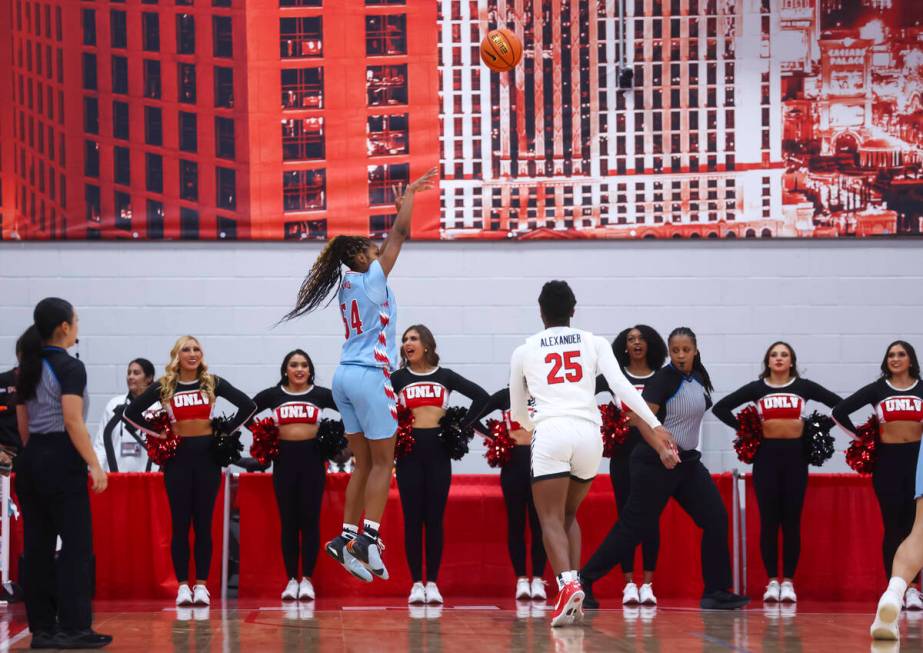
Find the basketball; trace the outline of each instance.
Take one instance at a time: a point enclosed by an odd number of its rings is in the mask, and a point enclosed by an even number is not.
[[[486,66],[496,72],[507,72],[513,69],[521,60],[523,47],[518,37],[508,29],[501,28],[496,30],[491,30],[482,41],[480,47],[481,59]]]

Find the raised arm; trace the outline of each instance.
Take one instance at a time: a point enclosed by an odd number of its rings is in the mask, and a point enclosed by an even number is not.
[[[228,433],[232,433],[248,421],[256,413],[257,404],[244,393],[224,379],[219,377],[217,380],[215,390],[216,397],[221,397],[227,400],[234,405],[237,410],[235,414],[229,421],[227,425]]]
[[[832,415],[835,421],[845,430],[851,435],[855,437],[857,434],[857,429],[851,420],[851,415],[863,407],[874,403],[874,384],[869,384],[848,397],[835,406],[832,411]]]
[[[809,380],[805,380],[807,399],[821,403],[832,409],[841,403],[844,400],[840,396],[817,383]]]
[[[159,381],[150,385],[144,392],[129,403],[122,416],[123,420],[138,429],[146,433],[161,438],[161,434],[154,430],[154,426],[143,417],[144,412],[160,400],[161,385]]]
[[[450,390],[458,392],[472,401],[464,420],[465,425],[471,424],[478,420],[485,410],[489,397],[488,393],[479,385],[463,377],[459,374],[453,371],[450,377],[451,386]]]
[[[417,192],[430,189],[434,186],[437,172],[436,168],[432,168],[421,177],[408,185],[402,193],[395,187],[395,206],[398,212],[394,223],[379,251],[379,261],[386,276],[389,275],[395,264],[403,244],[410,236],[414,197]]]
[[[755,383],[748,383],[723,398],[714,405],[712,409],[713,415],[723,423],[736,431],[739,427],[739,421],[733,411],[743,404],[756,400]]]

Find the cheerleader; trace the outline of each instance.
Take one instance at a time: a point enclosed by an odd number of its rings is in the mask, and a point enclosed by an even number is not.
[[[624,330],[613,341],[613,352],[626,378],[641,393],[657,371],[662,367],[667,355],[667,347],[659,333],[648,325],[640,324]],[[623,605],[639,604],[657,605],[652,585],[659,549],[659,523],[657,528],[646,535],[641,541],[643,568],[643,581],[639,589],[634,580],[634,550],[620,562],[625,579],[623,594]],[[615,450],[610,459],[610,477],[619,514],[623,512],[628,500],[631,484],[630,457],[636,446],[643,440],[637,425],[637,417],[629,411],[631,426],[626,442]],[[627,405],[621,404],[621,410],[628,410]]]
[[[321,410],[336,410],[331,390],[315,385],[315,369],[312,359],[304,350],[296,349],[286,355],[281,366],[281,378],[278,384],[262,391],[254,397],[257,415],[269,409],[279,432],[279,453],[273,464],[273,480],[281,527],[281,546],[288,582],[281,596],[283,600],[315,600],[315,591],[311,579],[315,565],[320,541],[319,528],[321,506],[326,476],[325,462],[319,450],[317,437]],[[301,575],[298,581],[299,550],[301,554]]]
[[[497,410],[501,410],[504,427],[514,443],[509,460],[501,467],[500,482],[507,513],[507,541],[509,554],[517,579],[515,591],[515,599],[531,599],[545,601],[547,597],[545,587],[544,575],[547,559],[543,544],[541,527],[531,490],[531,472],[530,455],[531,433],[510,418],[510,388],[503,388],[489,397],[483,417]],[[531,547],[532,575],[531,580],[526,574],[526,541],[525,534],[527,519],[531,535]],[[481,426],[482,433],[490,433],[488,428]]]
[[[452,476],[451,458],[441,436],[441,420],[446,414],[451,393],[457,392],[472,401],[463,424],[471,424],[483,411],[489,396],[482,388],[451,370],[440,366],[434,336],[426,326],[419,324],[407,328],[402,337],[401,368],[392,375],[392,384],[401,404],[413,414],[413,449],[397,460],[396,469],[397,482],[404,516],[405,551],[413,582],[407,603],[443,604],[443,599],[437,585],[443,549],[443,519]],[[424,576],[422,543],[425,527],[426,572]]]
[[[898,547],[912,530],[916,510],[914,492],[923,422],[923,385],[920,381],[920,368],[914,348],[907,342],[898,340],[889,345],[880,367],[881,377],[845,399],[833,409],[833,417],[840,426],[855,437],[858,431],[849,416],[867,405],[874,409],[879,423],[879,441],[876,448],[876,460],[872,479],[884,526],[884,536],[882,546],[883,562],[887,578],[892,578],[892,563]],[[909,586],[902,595],[906,609],[917,610],[923,609],[923,599],[917,587]]]
[[[103,466],[111,472],[140,472],[151,471],[151,463],[142,440],[137,431],[122,420],[122,415],[128,403],[141,394],[153,383],[155,372],[153,364],[145,358],[137,358],[129,363],[126,378],[128,393],[115,396],[106,404],[94,441],[94,448]]]
[[[754,404],[762,420],[763,437],[753,464],[753,479],[760,515],[760,550],[769,581],[763,597],[764,602],[796,602],[797,596],[792,582],[800,554],[800,522],[808,481],[808,463],[804,453],[803,435],[805,410],[808,401],[817,401],[831,408],[843,401],[838,395],[813,382],[799,376],[795,351],[789,344],[780,341],[771,344],[764,355],[763,369],[758,379],[739,388],[718,402],[711,411],[721,421],[736,431],[741,426],[732,411],[744,404]],[[781,585],[778,579],[778,538],[780,528],[782,532],[783,575]]]
[[[342,532],[325,545],[326,552],[350,573],[364,582],[372,582],[373,575],[385,580],[390,577],[382,558],[383,547],[379,537],[382,517],[387,501],[393,466],[397,413],[396,398],[390,378],[398,360],[395,326],[397,314],[396,298],[388,283],[388,276],[396,263],[403,244],[410,236],[412,211],[416,192],[433,188],[437,171],[433,169],[407,187],[396,199],[397,216],[389,234],[380,248],[366,237],[340,235],[330,240],[313,265],[298,294],[296,305],[283,319],[292,319],[314,311],[335,288],[346,333],[339,364],[333,378],[332,392],[355,458],[355,466],[347,487]],[[357,531],[364,512],[363,533]]]
[[[598,607],[590,586],[632,552],[640,541],[656,528],[659,517],[672,496],[703,531],[701,549],[704,591],[700,604],[703,609],[736,609],[748,604],[749,598],[727,591],[732,582],[730,551],[728,547],[727,511],[709,472],[702,463],[699,447],[701,421],[711,402],[712,383],[702,362],[694,332],[686,327],[678,327],[668,337],[670,363],[656,372],[643,391],[643,397],[671,435],[667,436],[660,431],[644,433],[645,443],[636,447],[631,460],[632,488],[624,510],[602,544],[580,572],[587,607]]]
[[[87,479],[88,467],[93,491],[99,494],[107,488],[107,477],[94,452],[85,421],[88,395],[86,369],[82,362],[66,353],[78,340],[78,316],[72,305],[61,298],[45,298],[34,308],[33,323],[19,340],[21,357],[16,386],[19,404],[16,409],[18,427],[24,449],[18,458],[15,485],[23,516],[24,550],[23,583],[26,612],[33,649],[80,649],[101,648],[111,643],[113,637],[92,631],[92,521]],[[59,536],[62,544],[59,555],[54,551]]]
[[[224,427],[230,435],[252,416],[256,406],[252,400],[225,380],[209,373],[199,341],[188,335],[179,338],[174,345],[163,376],[129,404],[124,413],[124,420],[153,437],[163,438],[143,414],[158,402],[166,408],[174,431],[180,438],[175,454],[163,467],[165,485],[170,506],[172,527],[171,553],[175,574],[179,585],[176,601],[177,606],[209,605],[210,597],[206,584],[212,556],[212,515],[220,484],[221,468],[211,451],[214,434],[211,422],[217,397],[222,397],[235,406],[237,412]],[[196,572],[196,583],[191,591],[188,584],[190,524],[195,532],[194,556]]]

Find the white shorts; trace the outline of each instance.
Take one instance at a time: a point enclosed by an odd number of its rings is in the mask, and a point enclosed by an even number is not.
[[[566,476],[578,481],[589,482],[597,475],[603,452],[603,443],[599,425],[585,419],[568,417],[549,417],[537,424],[532,435],[531,452],[531,475],[533,481]]]

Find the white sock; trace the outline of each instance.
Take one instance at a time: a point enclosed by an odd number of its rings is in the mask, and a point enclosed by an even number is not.
[[[558,584],[560,590],[565,585],[571,582],[579,580],[579,574],[577,570],[570,570],[563,572],[557,576]]]
[[[379,535],[380,523],[365,519],[363,523],[363,531],[373,542],[377,542]]]
[[[344,521],[341,534],[345,539],[350,540],[356,539],[358,535],[358,526],[353,524],[345,523]]]
[[[903,598],[908,586],[907,582],[899,577],[895,576],[890,579],[888,586],[888,590],[893,591],[899,597]]]

